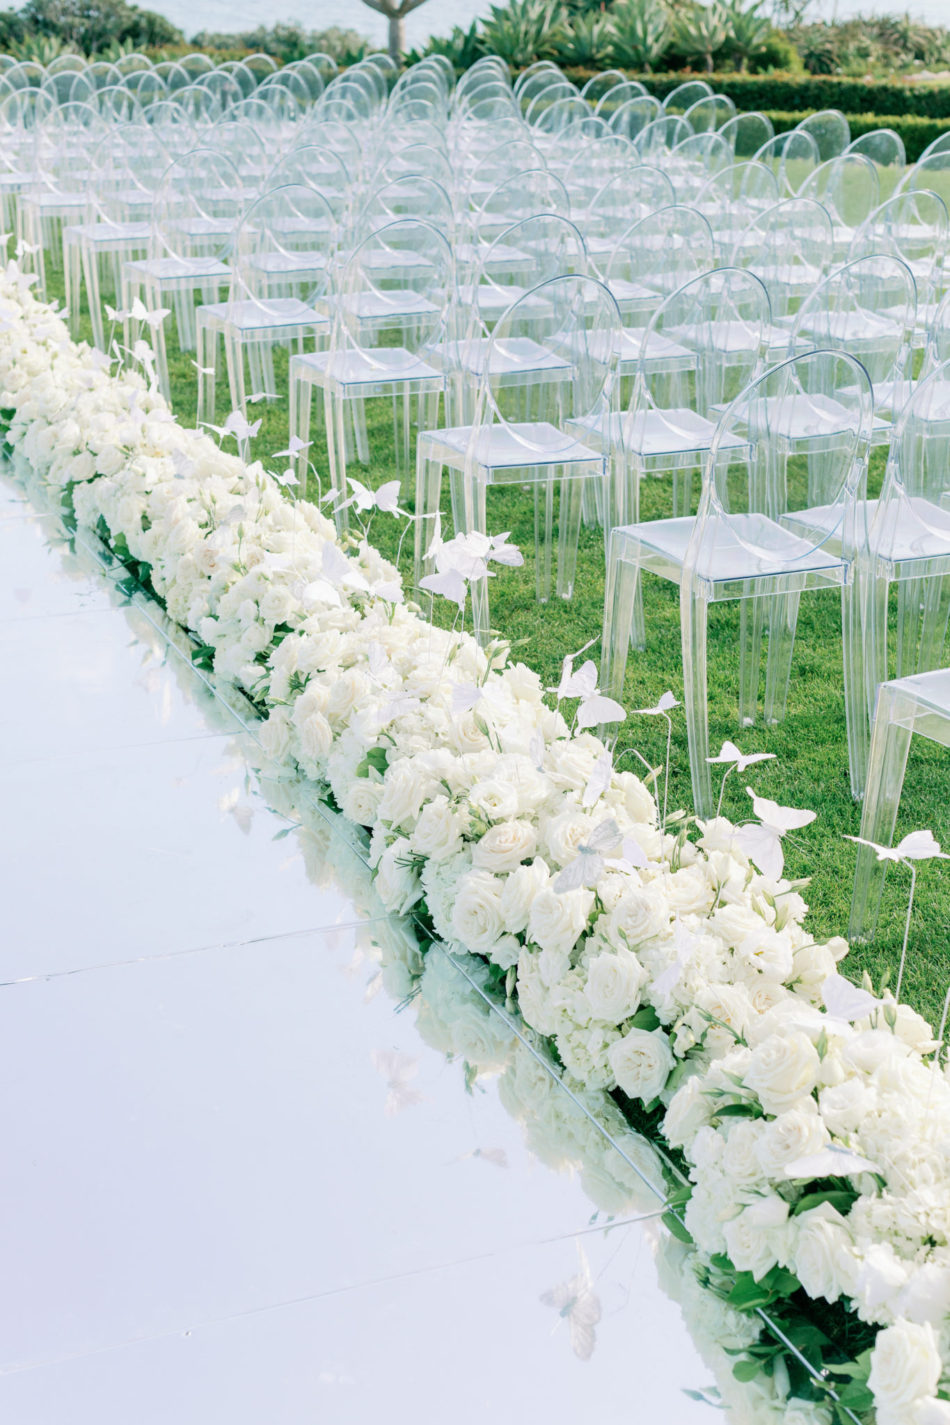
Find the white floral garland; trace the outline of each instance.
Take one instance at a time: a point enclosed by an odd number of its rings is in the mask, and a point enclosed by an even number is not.
[[[602,776],[604,745],[587,732],[575,736],[533,672],[464,635],[437,630],[404,601],[396,570],[365,542],[344,553],[331,525],[313,505],[292,502],[260,464],[245,466],[203,434],[180,428],[155,388],[70,339],[61,318],[29,293],[30,281],[12,263],[0,280],[0,398],[10,446],[50,484],[70,487],[77,519],[101,531],[201,645],[216,674],[241,686],[267,715],[260,734],[266,750],[326,787],[348,820],[369,830],[377,890],[388,911],[416,911],[453,950],[483,957],[517,997],[525,1021],[552,1041],[570,1080],[663,1107],[662,1135],[688,1162],[694,1186],[684,1220],[700,1252],[763,1285],[770,1311],[790,1271],[811,1298],[846,1302],[859,1320],[880,1327],[866,1369],[879,1425],[945,1425],[950,1419],[950,1087],[928,1025],[907,1007],[851,989],[836,973],[846,942],[817,945],[802,927],[806,907],[793,885],[758,871],[734,826],[719,818],[701,825],[697,843],[661,830],[648,789],[629,771]],[[461,711],[452,690],[476,685],[478,703]],[[569,890],[560,876],[581,859],[587,873]],[[624,856],[624,841],[636,846],[641,867]]]

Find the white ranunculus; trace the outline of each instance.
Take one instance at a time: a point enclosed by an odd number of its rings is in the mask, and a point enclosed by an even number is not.
[[[566,953],[570,951],[587,925],[594,897],[590,890],[580,888],[565,892],[557,892],[550,888],[543,888],[535,895],[530,908],[527,927],[528,938],[544,950]]]
[[[501,821],[490,828],[472,848],[473,861],[476,866],[497,873],[512,871],[533,856],[537,843],[536,831],[527,821]]]
[[[868,1383],[879,1409],[893,1412],[897,1415],[910,1409],[915,1403],[935,1394],[942,1371],[942,1364],[933,1327],[928,1323],[921,1324],[899,1321],[878,1333],[872,1350],[870,1373]]]
[[[537,894],[549,884],[550,876],[546,865],[542,859],[535,859],[529,864],[520,866],[506,877],[501,895],[501,912],[506,931],[520,935],[527,927],[532,905]]]
[[[488,954],[505,931],[500,908],[501,883],[499,878],[485,871],[473,870],[460,878],[451,914],[451,920],[454,937],[468,950]]]
[[[646,1031],[633,1028],[610,1048],[608,1057],[612,1071],[621,1090],[631,1098],[638,1098],[649,1103],[661,1093],[674,1066],[674,1059],[667,1036],[662,1030]]]
[[[811,1092],[817,1082],[820,1065],[820,1059],[810,1039],[802,1032],[792,1031],[782,1035],[773,1034],[753,1050],[750,1062],[743,1076],[745,1085],[756,1093],[766,1112],[776,1114],[794,1106]]]
[[[646,972],[635,955],[628,950],[619,950],[613,953],[602,953],[589,963],[584,993],[594,1017],[612,1024],[619,1024],[635,1012],[640,1002],[640,990],[646,979]]]

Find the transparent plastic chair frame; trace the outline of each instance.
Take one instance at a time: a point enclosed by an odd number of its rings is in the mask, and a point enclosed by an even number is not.
[[[430,358],[430,349],[444,339],[445,324],[453,303],[454,277],[450,245],[434,226],[419,219],[402,218],[370,234],[351,255],[331,290],[331,338],[326,350],[292,357],[288,373],[290,434],[306,444],[310,442],[312,395],[317,389],[323,404],[330,485],[339,495],[345,493],[349,449],[365,464],[370,458],[365,419],[365,400],[383,397],[392,398],[397,470],[403,475],[410,467],[411,400],[417,398],[419,431],[436,426],[445,376]],[[409,241],[416,252],[426,243],[427,262],[414,268],[415,289],[383,286],[401,270],[398,264],[388,272],[373,260],[375,252]],[[398,332],[399,344],[382,345],[365,339]],[[299,479],[305,482],[308,465],[306,450],[302,448],[297,461]],[[347,511],[337,509],[334,514],[341,533],[348,527]]]
[[[590,277],[572,275],[550,278],[511,306],[492,334],[472,424],[420,433],[417,448],[415,546],[415,580],[431,570],[425,558],[441,501],[443,469],[450,470],[453,525],[456,532],[487,531],[486,490],[495,485],[533,485],[535,498],[536,591],[540,603],[551,598],[555,486],[560,486],[556,596],[567,600],[573,596],[583,492],[588,481],[602,484],[606,471],[604,456],[577,437],[576,426],[608,418],[615,385],[613,349],[620,320],[616,304],[604,285]],[[538,321],[540,304],[548,304],[557,329],[539,329],[535,345],[546,356],[533,371],[528,364],[519,383],[512,382],[493,354],[520,340],[522,311],[530,328]],[[490,633],[487,580],[472,584],[472,613],[475,635],[483,641]],[[513,391],[522,395],[522,419],[512,421],[501,408],[500,398]]]
[[[843,353],[815,351],[765,370],[724,412],[706,458],[699,511],[694,519],[657,521],[614,529],[609,541],[600,681],[608,695],[621,698],[638,586],[644,571],[679,585],[684,694],[694,805],[697,816],[711,816],[715,806],[708,758],[707,627],[709,604],[740,599],[740,722],[749,726],[755,717],[763,620],[752,616],[756,605],[768,600],[770,616],[765,699],[766,721],[784,718],[800,595],[832,587],[841,591],[845,703],[852,791],[860,796],[867,760],[867,711],[862,586],[857,574],[868,549],[862,494],[866,472],[871,418],[871,384],[861,364]],[[841,372],[835,387],[854,392],[848,419],[827,433],[828,450],[836,449],[841,479],[837,497],[841,549],[831,552],[823,535],[811,538],[790,524],[767,425],[755,428],[756,405],[763,390],[798,391],[811,365],[831,361]],[[746,485],[748,511],[730,513],[726,506],[738,478]]]
[[[250,377],[250,391],[271,400],[278,397],[272,354],[278,345],[303,351],[306,342],[316,347],[329,330],[324,299],[333,255],[334,225],[328,204],[315,190],[298,185],[286,185],[267,192],[250,207],[236,231],[230,263],[232,280],[226,301],[197,308],[198,423],[215,421],[219,341],[223,341],[231,409],[247,414],[248,387],[245,377],[245,357]]]
[[[912,736],[917,735],[950,749],[950,668],[943,668],[882,683],[878,691],[871,736],[867,783],[862,812],[860,836],[881,846],[892,846]],[[858,845],[854,884],[848,934],[851,942],[868,943],[875,934],[887,870],[887,860],[879,860],[871,846]]]

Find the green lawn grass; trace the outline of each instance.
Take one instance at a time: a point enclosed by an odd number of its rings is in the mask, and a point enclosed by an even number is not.
[[[729,778],[723,812],[738,822],[752,815],[745,783],[782,804],[815,809],[818,819],[786,841],[786,868],[790,877],[809,876],[810,927],[817,938],[846,933],[857,849],[842,837],[859,831],[860,809],[850,796],[844,721],[839,597],[827,591],[802,598],[787,715],[781,726],[738,729],[738,604],[712,607],[709,631],[710,744],[714,752],[727,736],[745,751],[773,751],[777,758]],[[530,492],[509,488],[488,491],[489,533],[510,529],[526,560],[523,569],[500,569],[490,586],[492,624],[516,645],[516,655],[539,672],[546,684],[556,684],[564,654],[579,649],[601,631],[605,562],[602,530],[582,528],[575,597],[540,605],[535,601],[534,504]],[[950,975],[950,865],[934,860],[920,869],[903,997],[934,1020],[938,1020]],[[651,706],[667,688],[682,697],[678,589],[648,578],[644,592],[648,647],[630,657],[622,701],[628,710]],[[950,844],[950,752],[918,737],[912,743],[897,833],[930,826],[939,841]],[[886,970],[894,979],[901,946],[910,877],[903,867],[889,873],[876,940],[869,946],[855,947],[844,967],[855,980],[867,969],[877,986]],[[396,477],[391,403],[381,400],[366,404],[372,460],[368,468],[354,462],[348,472],[373,487]],[[270,453],[288,446],[286,356],[276,354],[279,399],[252,405],[248,417],[263,420],[251,454],[268,464]],[[620,764],[635,770],[642,765],[624,749],[635,748],[655,767],[664,761],[666,729],[661,719],[629,716],[617,742]],[[174,409],[182,424],[194,423],[196,404],[194,353],[179,353],[168,331]],[[669,807],[692,807],[684,718],[681,709],[674,711]],[[641,486],[641,519],[671,514],[671,476],[645,480]],[[404,525],[391,516],[375,515],[369,537],[388,556],[394,558]],[[310,458],[327,489],[326,438],[316,400]],[[879,492],[885,454],[876,450],[871,461],[870,494]],[[402,543],[401,570],[411,582],[412,533]],[[228,410],[224,371],[219,374],[219,420]],[[403,478],[403,504],[413,507],[412,476]],[[446,478],[442,504],[446,531],[451,530]],[[451,609],[443,604],[435,616],[448,620]]]

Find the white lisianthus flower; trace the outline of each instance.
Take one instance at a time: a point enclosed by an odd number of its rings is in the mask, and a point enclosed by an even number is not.
[[[624,1037],[611,1046],[607,1056],[617,1084],[628,1097],[650,1102],[661,1093],[674,1066],[674,1059],[666,1034],[661,1030],[647,1031],[631,1028]]]
[[[589,964],[584,992],[594,1017],[612,1024],[619,1024],[636,1012],[640,1001],[640,990],[646,979],[646,972],[635,955],[626,949],[612,953],[604,953],[595,957]]]
[[[935,1333],[931,1325],[899,1321],[877,1334],[871,1355],[871,1365],[868,1383],[879,1411],[888,1411],[900,1416],[920,1401],[935,1395],[942,1371],[942,1364]]]

